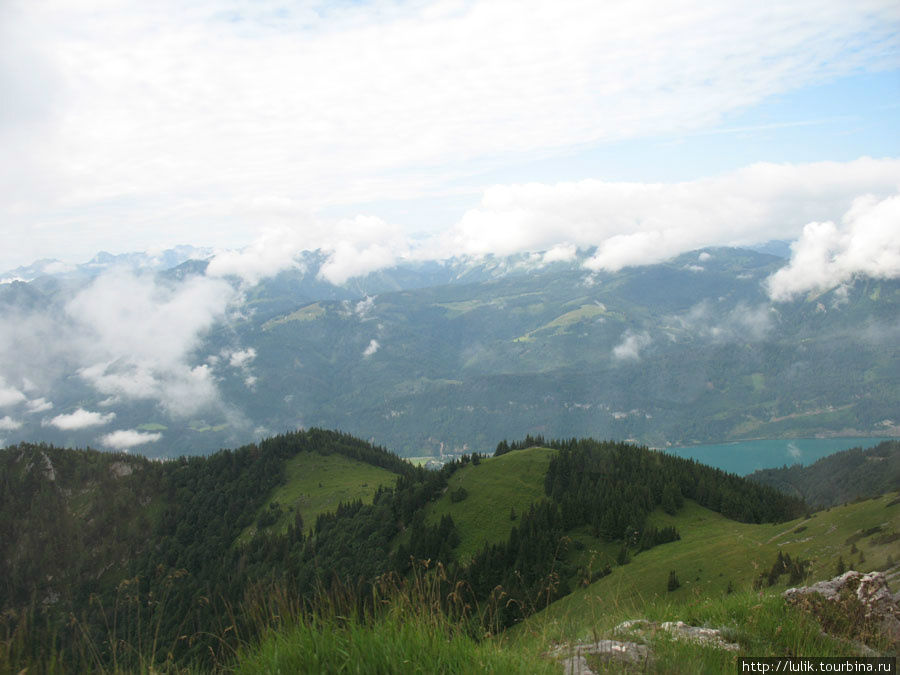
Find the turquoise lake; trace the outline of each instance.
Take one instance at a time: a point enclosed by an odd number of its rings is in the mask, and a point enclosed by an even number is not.
[[[680,457],[690,458],[729,472],[745,475],[759,469],[776,468],[798,464],[807,465],[836,452],[856,447],[868,448],[890,438],[852,438],[758,440],[733,442],[722,444],[669,448],[665,451]]]

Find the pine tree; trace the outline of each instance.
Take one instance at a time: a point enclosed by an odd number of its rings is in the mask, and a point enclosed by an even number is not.
[[[667,585],[667,591],[671,592],[679,588],[681,585],[675,570],[671,570],[669,574]]]

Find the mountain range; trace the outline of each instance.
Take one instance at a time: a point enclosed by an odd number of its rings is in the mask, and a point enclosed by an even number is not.
[[[334,284],[323,273],[329,257],[321,251],[302,252],[285,268],[243,275],[215,269],[215,259],[201,249],[185,247],[157,255],[100,256],[74,272],[37,265],[5,275],[25,279],[0,284],[4,363],[0,364],[0,441],[41,440],[61,445],[135,449],[152,457],[202,453],[299,428],[328,427],[359,435],[410,458],[490,451],[504,438],[532,435],[631,439],[656,447],[742,439],[848,435],[889,436],[900,433],[900,281],[859,277],[847,285],[776,303],[767,294],[766,281],[787,263],[780,255],[740,248],[704,248],[662,263],[607,272],[586,270],[590,249],[559,259],[543,254],[405,262]],[[783,242],[764,249],[784,253]]]

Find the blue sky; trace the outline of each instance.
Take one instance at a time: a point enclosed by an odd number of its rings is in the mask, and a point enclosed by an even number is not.
[[[164,248],[182,243],[235,249],[264,240],[290,246],[369,253],[374,266],[409,257],[605,245],[617,237],[664,241],[673,254],[687,246],[799,237],[808,221],[841,221],[856,199],[869,194],[885,200],[898,192],[900,146],[900,8],[889,0],[854,3],[799,0],[772,5],[686,1],[673,13],[670,4],[644,0],[619,5],[574,0],[543,2],[436,0],[335,3],[222,0],[139,2],[11,0],[0,11],[0,84],[10,102],[0,116],[0,215],[8,244],[0,254],[0,271],[46,256],[80,262],[102,249],[114,252]],[[688,223],[709,212],[716,217],[695,232]],[[663,216],[677,192],[681,216]],[[547,209],[559,217],[543,227]]]
[[[836,81],[787,92],[729,116],[716,125],[688,133],[593,144],[563,150],[483,169],[455,183],[462,193],[439,197],[341,205],[324,211],[330,217],[350,217],[361,211],[376,213],[411,227],[451,226],[465,210],[477,206],[484,184],[520,183],[534,181],[549,183],[597,178],[613,181],[688,181],[733,170],[758,162],[799,163],[830,161],[847,162],[865,156],[876,158],[900,157],[900,70],[891,70],[872,73],[866,72],[840,78]]]

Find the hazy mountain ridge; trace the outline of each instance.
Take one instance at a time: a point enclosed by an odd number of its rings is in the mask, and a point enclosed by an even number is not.
[[[56,259],[44,259],[0,273],[0,284],[10,283],[15,281],[30,282],[42,277],[73,278],[89,279],[115,268],[125,268],[139,270],[164,271],[178,266],[190,260],[204,260],[212,256],[214,252],[212,248],[180,245],[175,247],[152,253],[142,251],[119,254],[111,254],[102,250],[88,262],[75,264],[65,263]]]
[[[251,283],[236,276],[211,277],[208,261],[188,261],[162,272],[89,279],[49,277],[0,285],[2,313],[33,330],[5,328],[8,354],[23,353],[7,365],[6,383],[11,401],[0,434],[6,442],[41,439],[64,445],[95,444],[165,455],[206,451],[299,427],[324,426],[363,435],[408,456],[491,449],[501,439],[523,433],[634,438],[657,447],[750,438],[826,435],[892,435],[897,430],[900,316],[900,282],[859,278],[851,284],[789,302],[772,303],[763,284],[786,263],[782,258],[745,249],[708,248],[659,264],[598,273],[583,268],[592,251],[581,251],[572,259],[548,262],[539,254],[404,263],[335,285],[321,276],[329,256],[321,251],[296,255],[293,267]],[[110,436],[114,426],[128,435]]]

